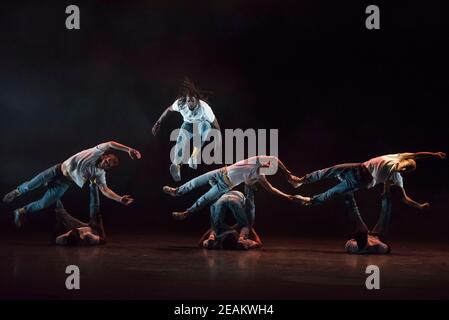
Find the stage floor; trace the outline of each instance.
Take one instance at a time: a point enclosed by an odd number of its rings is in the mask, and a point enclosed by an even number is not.
[[[50,246],[45,242],[46,235],[36,235],[13,234],[0,236],[0,299],[36,299],[345,299],[449,299],[449,245],[429,243],[392,243],[392,254],[385,256],[365,256],[349,255],[343,252],[344,240],[303,238],[290,239],[275,237],[264,237],[264,248],[252,251],[209,251],[198,248],[196,244],[199,236],[187,236],[115,234],[109,237],[109,243],[104,247],[72,248]],[[77,265],[80,269],[80,290],[67,290],[65,286],[66,277],[65,270],[67,265]],[[366,277],[365,270],[368,265],[377,265],[380,269],[380,290],[367,290],[365,286]]]

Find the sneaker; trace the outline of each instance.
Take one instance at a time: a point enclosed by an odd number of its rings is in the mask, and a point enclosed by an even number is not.
[[[6,203],[11,203],[16,198],[20,196],[20,193],[18,189],[14,189],[14,190],[10,192],[3,197],[3,202]]]
[[[185,220],[187,218],[188,214],[187,212],[173,212],[172,215],[175,220]]]
[[[173,197],[177,197],[178,196],[177,192],[177,188],[173,188],[168,186],[164,186],[163,188],[163,192]]]
[[[179,182],[181,180],[180,165],[172,164],[170,166],[170,173],[174,181]]]
[[[25,212],[26,212],[24,208],[19,208],[14,211],[14,221],[17,227],[21,227],[24,224],[25,220]]]
[[[290,181],[288,181],[295,189],[300,187],[305,183],[304,180],[305,180],[304,177],[298,178],[299,177],[294,177],[288,180]]]
[[[190,157],[188,161],[188,163],[189,167],[195,170],[197,169],[197,164],[196,159],[195,159],[192,157]]]

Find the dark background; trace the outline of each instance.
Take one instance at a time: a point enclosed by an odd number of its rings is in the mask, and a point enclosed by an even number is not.
[[[120,232],[201,232],[208,227],[208,210],[184,222],[173,221],[170,212],[188,207],[206,188],[184,198],[173,200],[161,193],[161,186],[173,183],[168,172],[171,130],[179,127],[182,121],[180,115],[174,115],[165,123],[158,137],[151,136],[151,127],[165,107],[173,103],[182,77],[189,76],[203,89],[213,91],[209,101],[223,128],[279,128],[279,156],[295,174],[301,175],[313,170],[344,162],[361,162],[378,155],[408,151],[448,151],[448,26],[442,0],[413,4],[407,1],[395,1],[395,5],[378,3],[381,13],[381,30],[368,31],[365,27],[365,8],[369,3],[357,1],[257,1],[95,1],[13,2],[1,4],[0,17],[1,50],[0,57],[1,155],[0,190],[2,195],[47,167],[62,161],[79,151],[108,140],[114,140],[141,150],[145,158],[135,163],[121,153],[121,166],[108,174],[109,186],[120,194],[132,194],[136,204],[126,207],[102,197],[105,225],[109,234]],[[395,200],[391,231],[392,237],[448,240],[448,161],[425,159],[418,162],[418,170],[405,178],[406,191],[418,202],[431,202],[432,209],[426,212],[414,210]],[[323,236],[331,235],[346,236],[351,230],[341,201],[335,200],[316,208],[302,208],[260,190],[256,195],[257,229],[262,236],[273,234]],[[1,205],[0,232],[22,233],[52,229],[52,208],[35,214],[21,230],[14,230],[11,211],[42,194],[42,190],[18,200],[13,206]],[[368,224],[373,226],[379,212],[381,187],[357,193],[360,209]],[[63,199],[70,212],[83,219],[87,216],[88,190],[72,187]],[[68,4],[78,4],[81,11],[81,30],[67,30],[65,8]],[[183,169],[183,181],[216,167],[201,166],[196,172],[188,168]],[[328,185],[305,186],[300,192],[307,195],[324,190]],[[269,179],[286,192],[293,192],[280,175]]]

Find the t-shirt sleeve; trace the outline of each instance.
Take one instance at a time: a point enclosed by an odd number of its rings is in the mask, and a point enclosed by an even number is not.
[[[179,107],[180,99],[176,99],[178,100],[175,100],[171,107],[172,107],[173,110],[179,112]]]
[[[107,151],[109,150],[109,145],[106,141],[106,143],[102,143],[98,145],[93,148],[92,148],[95,153],[99,153],[102,154]]]
[[[396,172],[392,174],[391,178],[392,184],[403,188],[403,179],[400,173],[398,172]]]
[[[95,177],[97,186],[98,185],[102,185],[106,186],[107,185],[106,178],[106,174],[104,170],[100,171],[102,172],[97,173]]]
[[[201,105],[204,111],[204,116],[207,121],[211,123],[215,120],[215,116],[211,108],[206,102],[202,101],[201,100]]]

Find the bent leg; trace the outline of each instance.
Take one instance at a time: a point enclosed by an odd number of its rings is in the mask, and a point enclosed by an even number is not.
[[[207,205],[221,197],[224,194],[229,191],[229,187],[223,185],[219,183],[217,183],[207,192],[202,196],[189,208],[186,210],[191,214],[196,212],[200,210],[206,206]]]
[[[339,175],[342,174],[359,166],[359,164],[353,163],[350,163],[346,164],[341,164],[337,165],[327,168],[315,171],[311,173],[307,174],[303,177],[304,181],[304,183],[312,183],[327,179],[338,178]]]
[[[51,205],[61,198],[71,185],[69,183],[59,182],[55,182],[54,186],[49,187],[45,194],[40,200],[33,202],[29,204],[24,207],[26,213],[36,212],[41,210]]]
[[[386,237],[388,231],[388,227],[390,222],[392,208],[391,197],[391,193],[382,194],[381,201],[381,212],[378,220],[375,226],[371,232],[375,234],[377,234],[382,238]]]
[[[366,233],[370,232],[369,231],[369,230],[362,218],[359,211],[355,198],[353,193],[349,193],[344,196],[344,198],[345,204],[349,218],[355,223],[356,227],[356,231],[360,231]]]
[[[30,180],[21,184],[21,185],[16,188],[19,190],[20,194],[24,194],[28,192],[36,189],[44,185],[44,184],[49,182],[56,177],[57,173],[57,167],[60,165],[56,165],[52,167],[51,167],[40,173]]]
[[[188,157],[185,153],[186,148],[188,141],[192,138],[193,134],[193,128],[191,123],[188,123],[184,122],[181,127],[178,135],[175,147],[174,162],[177,165],[188,162],[186,161]]]
[[[220,169],[212,171],[199,176],[187,182],[181,186],[177,188],[177,192],[176,190],[177,195],[183,195],[195,189],[208,184],[211,179],[218,173]]]
[[[68,213],[63,206],[61,201],[57,200],[56,216],[58,223],[59,223],[64,227],[66,231],[76,228],[89,226],[85,223],[75,218]]]

